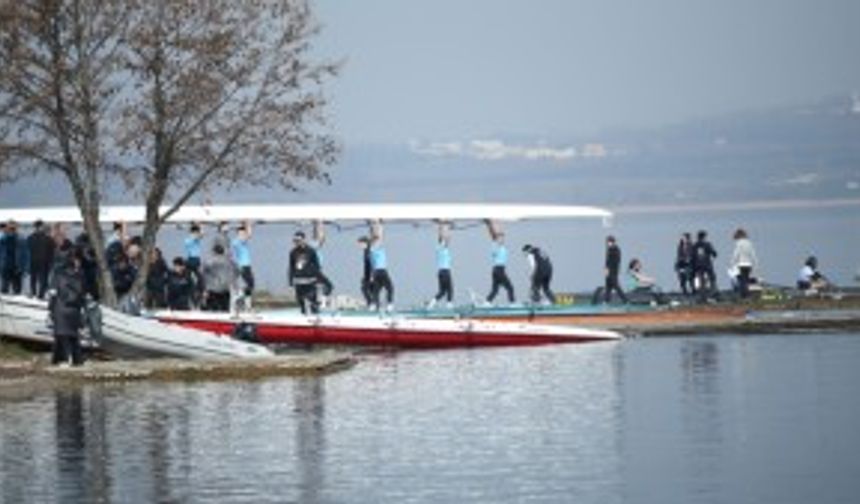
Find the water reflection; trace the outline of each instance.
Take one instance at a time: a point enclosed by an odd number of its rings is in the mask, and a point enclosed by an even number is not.
[[[857,493],[860,405],[851,399],[860,380],[860,338],[825,336],[818,338],[706,338],[627,341],[617,344],[482,351],[423,352],[369,357],[353,370],[329,377],[217,383],[100,385],[46,392],[0,405],[0,502],[23,502],[503,502],[851,502]]]
[[[325,486],[325,426],[324,422],[325,404],[325,395],[324,380],[318,377],[298,378],[294,385],[294,397],[296,417],[295,440],[297,448],[295,455],[295,463],[298,468],[299,480],[298,484],[299,494],[299,502],[320,502],[321,491]]]

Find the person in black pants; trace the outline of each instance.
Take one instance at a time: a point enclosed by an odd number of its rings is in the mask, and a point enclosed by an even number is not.
[[[531,299],[533,303],[539,303],[541,299],[541,291],[552,305],[556,303],[556,298],[550,287],[553,270],[552,264],[548,255],[538,247],[527,244],[521,249],[527,256],[532,270],[531,281]]]
[[[73,365],[78,366],[83,364],[83,359],[80,342],[80,331],[84,322],[82,312],[85,302],[85,292],[81,264],[80,252],[68,247],[62,251],[62,256],[52,278],[52,295],[49,301],[49,311],[53,324],[54,343],[52,361],[54,365],[68,365],[70,358]]]
[[[604,301],[608,304],[611,300],[612,290],[616,291],[619,297],[624,303],[628,303],[628,300],[620,286],[618,277],[621,263],[621,252],[620,248],[617,244],[615,237],[610,235],[606,240],[605,282],[604,289]]]
[[[48,282],[49,274],[53,265],[55,244],[53,240],[45,231],[42,220],[37,220],[34,224],[34,231],[27,239],[30,256],[30,295],[43,300],[48,288]]]
[[[453,284],[451,272],[452,260],[452,256],[450,248],[450,222],[444,221],[439,223],[436,250],[436,257],[438,288],[436,295],[431,300],[428,307],[432,309],[438,301],[446,299],[449,309],[452,305],[453,297]]]
[[[11,221],[5,226],[5,231],[0,238],[0,276],[0,290],[5,294],[19,295],[22,291],[22,282],[24,273],[29,271],[29,249],[26,242],[17,232],[17,223]]]
[[[168,272],[166,287],[166,297],[167,305],[170,310],[177,310],[186,311],[191,309],[192,299],[195,297],[199,283],[195,283],[191,269],[187,267],[186,260],[181,257],[175,257],[172,262],[173,266],[172,270]]]
[[[487,303],[493,303],[500,287],[505,289],[507,293],[509,303],[513,304],[515,300],[514,288],[506,272],[506,267],[508,259],[508,251],[504,243],[505,233],[499,228],[497,224],[491,220],[487,219],[485,223],[492,241],[491,258],[493,266],[491,276],[491,290],[486,299]]]
[[[693,245],[690,233],[684,232],[678,244],[676,252],[675,270],[678,278],[680,288],[683,295],[688,296],[694,292],[693,257]]]
[[[370,248],[370,239],[366,236],[362,236],[357,239],[357,242],[362,249],[363,253],[363,274],[361,279],[360,288],[366,304],[369,307],[373,302],[372,266]]]
[[[307,243],[303,232],[297,231],[293,236],[294,246],[289,255],[288,284],[295,288],[295,296],[302,314],[311,313],[315,314],[319,313],[319,303],[317,295],[317,284],[320,272],[318,256],[314,248]]]
[[[713,259],[717,258],[717,253],[712,245],[707,239],[707,232],[701,229],[697,234],[697,240],[693,247],[693,268],[696,285],[696,292],[704,296],[717,290],[716,276],[713,265]]]

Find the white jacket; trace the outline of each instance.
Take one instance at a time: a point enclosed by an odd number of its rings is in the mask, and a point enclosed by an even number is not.
[[[746,267],[756,268],[758,262],[754,247],[749,239],[745,238],[737,239],[736,242],[731,264],[733,268]]]

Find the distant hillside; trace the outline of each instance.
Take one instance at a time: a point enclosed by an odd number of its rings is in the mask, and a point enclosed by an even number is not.
[[[339,164],[331,169],[332,186],[313,184],[294,194],[271,188],[216,193],[205,196],[210,201],[479,201],[523,201],[592,204],[611,206],[701,202],[722,202],[798,198],[811,199],[860,197],[860,100],[849,97],[834,97],[810,104],[704,118],[662,128],[642,131],[616,130],[582,139],[554,139],[551,143],[522,136],[418,142],[390,145],[347,145]],[[72,203],[63,180],[40,178],[0,187],[3,206]],[[124,190],[108,190],[113,202],[135,201]]]

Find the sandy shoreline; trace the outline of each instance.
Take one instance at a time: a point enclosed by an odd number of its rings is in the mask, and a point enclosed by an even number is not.
[[[84,366],[61,368],[50,366],[47,354],[20,354],[16,357],[0,361],[0,400],[30,395],[43,390],[97,383],[121,383],[141,381],[186,381],[252,380],[274,377],[318,376],[337,372],[349,368],[356,363],[353,354],[328,350],[285,355],[270,358],[233,360],[192,360],[170,359],[116,360],[102,361],[90,360]],[[8,347],[0,353],[10,352]]]

